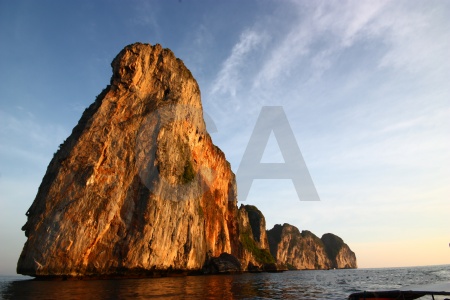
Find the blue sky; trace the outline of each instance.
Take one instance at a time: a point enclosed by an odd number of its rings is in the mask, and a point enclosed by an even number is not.
[[[287,222],[320,235],[330,231],[342,237],[356,253],[360,267],[383,267],[440,264],[450,264],[450,83],[450,30],[450,1],[114,1],[0,1],[0,274],[12,274],[25,239],[21,226],[26,222],[25,213],[33,201],[47,166],[58,146],[70,133],[84,110],[110,81],[112,59],[126,45],[134,42],[157,43],[172,50],[189,68],[200,85],[204,109],[214,122],[217,132],[211,134],[214,142],[224,151],[236,173],[262,106],[283,106],[321,200],[316,202],[299,201],[291,180],[255,180],[244,204],[254,204],[265,214],[268,229],[275,224]],[[272,136],[262,160],[276,163],[282,159],[276,141]]]

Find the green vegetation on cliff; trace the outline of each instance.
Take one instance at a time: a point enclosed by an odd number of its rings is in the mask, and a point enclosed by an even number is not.
[[[181,182],[184,184],[191,182],[195,177],[195,171],[190,160],[187,160],[185,165],[184,167],[184,171],[181,178]]]
[[[274,263],[276,262],[274,258],[271,254],[267,249],[260,249],[256,244],[254,240],[247,231],[246,233],[241,233],[240,238],[241,241],[244,248],[254,255],[255,258],[258,262],[263,263]]]

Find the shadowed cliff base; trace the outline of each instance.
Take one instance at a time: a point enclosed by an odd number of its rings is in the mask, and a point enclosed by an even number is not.
[[[33,203],[27,212],[27,221],[23,228],[27,239],[17,265],[17,273],[47,279],[176,276],[180,275],[274,271],[286,269],[287,260],[272,251],[263,215],[255,206],[241,206],[238,210],[235,176],[222,151],[213,144],[205,126],[198,84],[184,65],[171,51],[160,46],[136,43],[125,47],[112,62],[113,74],[109,85],[83,114],[78,124],[51,160]],[[335,243],[329,243],[325,251],[332,253]],[[328,265],[338,264],[336,259]]]

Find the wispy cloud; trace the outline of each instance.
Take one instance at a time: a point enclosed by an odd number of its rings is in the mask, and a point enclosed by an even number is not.
[[[292,25],[292,30],[285,34],[281,43],[272,49],[270,54],[255,79],[254,84],[256,88],[263,87],[277,78],[285,78],[291,75],[300,66],[305,69],[310,67],[311,77],[315,78],[328,69],[339,59],[340,52],[359,43],[373,43],[385,51],[377,65],[384,68],[396,68],[402,71],[412,71],[419,72],[432,69],[436,71],[445,69],[445,75],[449,73],[450,64],[440,59],[450,52],[450,41],[447,30],[449,24],[448,17],[444,12],[450,10],[450,5],[445,2],[432,2],[437,5],[413,4],[407,1],[351,1],[337,2],[322,1],[316,2],[314,6],[300,2],[294,2],[292,7],[298,11],[297,19]]]
[[[396,68],[402,71],[415,72],[421,72],[433,70],[438,71],[445,67],[448,76],[450,67],[450,63],[441,59],[450,51],[450,40],[448,37],[448,27],[450,24],[448,17],[449,16],[442,12],[450,10],[450,3],[445,2],[433,2],[433,5],[405,5],[405,2],[393,3],[390,7],[390,9],[385,11],[382,18],[378,19],[373,25],[371,29],[387,46],[388,50],[380,61],[380,67]]]
[[[252,51],[261,45],[266,39],[265,35],[254,30],[247,29],[242,33],[238,42],[233,47],[230,55],[223,64],[222,67],[212,85],[211,91],[212,95],[218,93],[231,95],[232,97],[236,96],[237,90],[241,87],[240,83],[242,79],[241,73],[245,67],[245,61]]]
[[[336,58],[338,52],[353,45],[357,40],[366,38],[367,28],[384,8],[386,1],[368,2],[364,1],[326,2],[322,1],[313,6],[300,2],[292,2],[294,10],[298,12],[297,18],[289,31],[279,45],[273,48],[270,55],[255,78],[253,87],[257,89],[262,87],[278,78],[285,78],[293,73],[300,66],[305,69],[312,69],[310,77],[315,78],[332,66],[332,60]]]

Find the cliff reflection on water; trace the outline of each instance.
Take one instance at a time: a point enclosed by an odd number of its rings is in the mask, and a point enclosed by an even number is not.
[[[274,299],[345,299],[350,293],[363,290],[386,289],[394,289],[403,286],[446,281],[450,281],[450,265],[440,266],[405,268],[341,270],[319,271],[293,271],[281,273],[265,273],[234,275],[200,276],[113,280],[48,281],[20,280],[16,278],[0,277],[0,298],[7,299],[146,299],[150,298],[163,299],[169,298],[176,299],[253,299],[257,298]]]
[[[127,299],[146,299],[150,298],[163,299],[167,298],[180,299],[232,299],[255,298],[284,299],[296,299],[300,296],[305,296],[309,299],[323,299],[323,297],[317,298],[313,295],[323,295],[317,287],[297,277],[311,272],[288,272],[284,273],[268,273],[233,275],[194,276],[139,279],[109,280],[56,281],[42,281],[26,280],[10,282],[3,288],[3,299]]]

